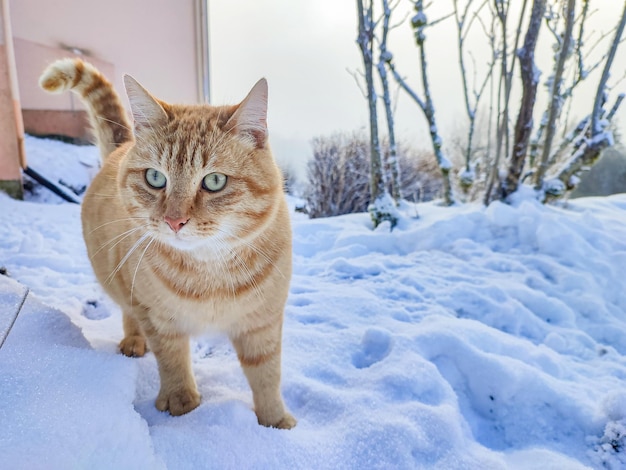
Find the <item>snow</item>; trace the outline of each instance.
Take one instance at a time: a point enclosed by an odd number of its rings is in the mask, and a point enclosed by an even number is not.
[[[394,230],[372,230],[368,213],[312,220],[293,212],[294,274],[286,311],[283,351],[283,393],[288,407],[300,421],[292,431],[259,427],[252,409],[251,394],[231,346],[223,336],[209,335],[192,340],[193,367],[203,399],[196,411],[174,418],[153,408],[159,380],[153,355],[133,360],[115,353],[121,334],[121,313],[95,282],[81,238],[79,206],[48,199],[42,192],[21,203],[0,194],[0,261],[10,276],[0,276],[0,315],[17,308],[27,286],[31,291],[0,353],[0,452],[3,468],[50,469],[181,469],[300,468],[537,469],[625,468],[626,457],[626,195],[570,201],[563,207],[543,206],[532,197],[516,197],[510,206],[495,201],[489,207],[467,204],[444,208],[434,203],[400,206],[402,217]],[[48,176],[65,164],[63,176],[71,186],[88,180],[80,158],[89,162],[94,149],[29,138],[26,143],[31,165]]]
[[[473,185],[476,180],[476,175],[475,168],[473,167],[469,169],[469,170],[465,168],[459,172],[459,180],[462,186],[469,187]]]
[[[397,220],[401,217],[397,210],[395,201],[387,191],[382,192],[374,202],[368,206],[368,211],[372,219],[377,221],[378,228],[376,229],[381,230],[383,226],[391,230],[396,226]],[[380,223],[382,222],[388,222],[386,223]]]
[[[450,170],[454,167],[452,163],[445,155],[441,154],[440,155],[439,168],[443,170]],[[438,140],[438,143],[440,143],[440,140]]]
[[[418,28],[425,26],[428,23],[427,18],[424,12],[422,11],[418,11],[418,13],[413,16],[411,20],[413,27]]]
[[[28,164],[36,171],[43,174],[50,180],[58,184],[62,189],[73,188],[84,191],[85,187],[97,172],[99,167],[100,152],[93,146],[80,146],[68,145],[60,141],[48,140],[45,146],[37,145],[38,139],[27,135],[24,140],[28,150]],[[35,188],[37,194],[31,196],[39,202],[54,203],[59,203],[63,201],[60,197],[48,190],[39,186]],[[31,180],[27,176],[25,180]]]
[[[392,61],[393,59],[393,55],[390,51],[384,50],[386,51],[381,52],[380,57],[380,61],[383,62],[387,63]],[[386,73],[386,69],[384,67],[380,70],[384,71],[384,73]]]
[[[544,181],[543,190],[545,193],[554,196],[561,196],[565,194],[566,188],[565,184],[560,180],[556,178],[552,178]],[[574,182],[571,179],[570,182]]]
[[[612,131],[602,131],[592,137],[589,141],[589,146],[597,146],[605,142],[605,147],[610,147],[614,145],[614,139]],[[601,121],[601,125],[604,129],[609,124]]]
[[[533,84],[537,84],[539,83],[542,72],[533,61],[533,77],[532,82]]]

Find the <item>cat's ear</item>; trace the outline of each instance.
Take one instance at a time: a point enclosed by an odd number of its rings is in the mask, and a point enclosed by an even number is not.
[[[266,79],[262,77],[254,86],[246,97],[240,104],[225,126],[225,130],[228,131],[232,129],[235,134],[251,139],[257,148],[261,148],[265,147],[268,133],[267,126],[267,112],[268,88]]]
[[[159,102],[131,76],[126,74],[124,77],[124,82],[134,120],[135,130],[155,128],[165,124],[168,120],[167,114]]]

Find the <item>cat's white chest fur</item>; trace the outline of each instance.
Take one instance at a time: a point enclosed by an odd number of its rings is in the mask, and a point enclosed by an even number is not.
[[[133,296],[137,303],[149,308],[153,320],[164,326],[174,326],[176,330],[192,335],[200,334],[209,330],[230,331],[240,322],[242,318],[260,308],[262,299],[256,288],[244,293],[237,292],[237,279],[228,278],[233,275],[223,266],[224,260],[205,250],[197,250],[203,253],[193,253],[195,275],[185,278],[183,273],[159,270],[150,262],[144,264],[141,271],[137,273],[133,290]],[[180,295],[173,295],[172,285],[175,281],[183,286]],[[198,295],[184,295],[188,291],[192,291]]]

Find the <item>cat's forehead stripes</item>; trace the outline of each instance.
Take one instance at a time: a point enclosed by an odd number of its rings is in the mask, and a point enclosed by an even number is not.
[[[228,118],[228,114],[223,108],[213,108],[205,106],[193,106],[188,108],[174,107],[171,113],[172,117],[165,127],[155,138],[159,140],[159,158],[162,164],[181,166],[191,169],[207,168],[211,169],[224,163],[219,157],[223,153],[228,151],[227,144],[229,133],[221,130]]]

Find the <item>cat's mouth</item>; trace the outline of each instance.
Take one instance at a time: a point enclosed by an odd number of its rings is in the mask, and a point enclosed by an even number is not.
[[[230,231],[228,226],[223,226],[219,229],[215,227],[198,231],[195,227],[190,224],[184,224],[186,225],[177,231],[171,230],[171,226],[167,227],[159,226],[157,232],[157,236],[164,244],[181,251],[198,251],[209,250],[210,252],[221,251],[232,242],[229,235]]]
[[[215,236],[203,236],[186,233],[180,233],[182,232],[174,233],[171,232],[167,234],[161,233],[159,238],[165,243],[174,248],[183,251],[191,251],[200,249],[211,248],[213,250],[221,245]]]
[[[206,239],[190,236],[181,235],[179,232],[174,234],[170,234],[167,236],[163,237],[163,241],[175,248],[180,250],[187,251],[193,250],[199,248],[204,245],[206,245]]]

